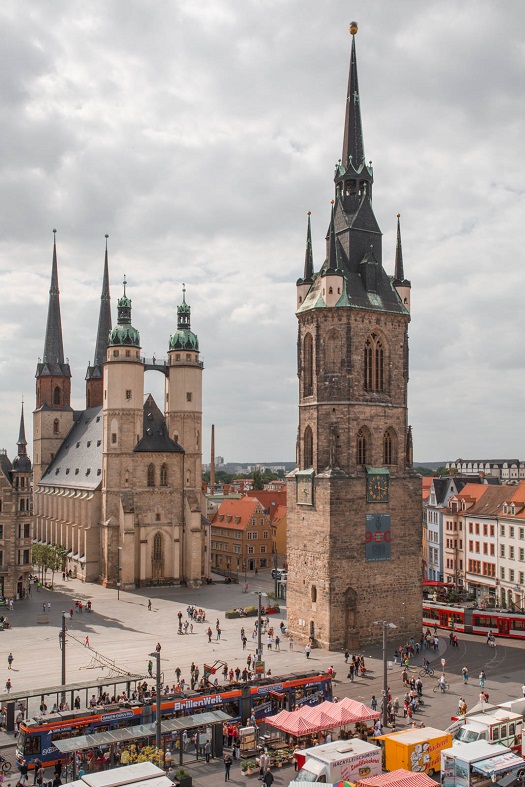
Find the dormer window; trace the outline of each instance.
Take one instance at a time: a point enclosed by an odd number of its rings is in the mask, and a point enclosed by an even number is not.
[[[508,505],[509,504],[505,503],[503,505],[503,512],[505,515],[508,514]]]

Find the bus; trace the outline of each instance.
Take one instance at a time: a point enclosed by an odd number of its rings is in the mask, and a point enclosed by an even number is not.
[[[314,705],[332,698],[332,680],[329,674],[310,671],[263,679],[252,683],[236,684],[229,687],[214,687],[177,694],[162,695],[161,714],[164,720],[216,710],[222,710],[230,715],[234,723],[245,722],[254,714],[257,723],[282,710],[292,710],[305,704]],[[62,711],[22,721],[19,726],[16,755],[19,764],[23,758],[31,769],[37,759],[46,767],[65,760],[56,747],[54,741],[120,728],[153,723],[156,719],[156,698],[144,702],[130,701],[76,711]]]

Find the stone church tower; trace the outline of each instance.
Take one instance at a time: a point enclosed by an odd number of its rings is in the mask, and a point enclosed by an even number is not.
[[[35,487],[34,492],[34,530],[37,543],[62,545],[66,550],[65,568],[84,580],[128,588],[160,582],[198,585],[209,576],[209,522],[205,519],[201,483],[202,383],[203,370],[197,337],[190,329],[190,309],[184,288],[182,302],[178,309],[177,331],[169,339],[167,359],[146,358],[141,354],[140,335],[132,323],[131,301],[125,289],[118,303],[118,322],[112,329],[106,235],[106,253],[94,360],[86,372],[86,409],[74,412],[70,406],[71,371],[63,352],[56,249],[54,242],[49,308],[43,359],[38,362],[36,378],[37,405],[34,414]],[[145,375],[148,371],[162,374],[165,379],[165,399],[160,410],[151,395],[145,396]]]
[[[318,273],[314,272],[309,215],[304,275],[297,283],[299,413],[297,468],[288,479],[288,525],[287,538],[289,573],[287,596],[289,630],[303,643],[311,637],[315,643],[331,649],[356,648],[365,643],[382,640],[382,628],[373,621],[386,620],[397,625],[400,639],[421,629],[421,478],[412,470],[412,440],[407,418],[408,347],[410,283],[404,276],[399,220],[395,275],[389,278],[382,265],[382,236],[372,208],[373,169],[365,160],[355,46],[356,23],[351,23],[352,43],[342,156],[335,169],[335,191],[326,243],[326,257]]]

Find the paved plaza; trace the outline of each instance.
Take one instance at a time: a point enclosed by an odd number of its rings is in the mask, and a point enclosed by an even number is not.
[[[222,581],[197,589],[173,587],[145,589],[117,594],[116,590],[83,584],[76,580],[63,582],[58,574],[54,590],[33,588],[31,598],[16,603],[14,612],[8,614],[14,628],[0,632],[2,643],[0,654],[0,693],[9,676],[14,692],[60,684],[61,656],[59,645],[62,610],[67,611],[67,683],[83,682],[108,676],[108,671],[97,664],[96,652],[114,661],[116,666],[132,673],[146,675],[149,656],[159,641],[161,645],[161,666],[165,682],[176,683],[174,670],[179,667],[187,681],[192,660],[201,667],[220,659],[232,667],[244,667],[248,653],[254,654],[257,641],[251,638],[255,618],[225,620],[225,611],[258,603],[254,590],[271,591],[273,586],[270,576],[248,577],[249,591],[243,594],[242,585],[225,585]],[[461,695],[472,708],[479,699],[477,675],[485,668],[491,703],[521,696],[525,676],[524,643],[499,640],[497,649],[487,648],[484,638],[460,636],[459,648],[449,648],[447,636],[441,635],[439,652],[429,654],[437,672],[442,658],[446,660],[446,673],[451,685],[450,694],[438,695],[431,691],[438,678],[424,680],[425,707],[417,714],[417,720],[440,727],[448,726]],[[279,652],[264,652],[264,658],[273,675],[308,669],[326,670],[332,664],[337,674],[333,689],[336,697],[348,696],[369,703],[372,695],[380,696],[382,685],[382,651],[380,647],[365,647],[363,651],[368,671],[367,677],[351,683],[347,676],[343,654],[314,649],[308,661],[299,645],[291,653],[285,636]],[[206,610],[206,623],[194,623],[193,634],[178,635],[178,610],[186,617],[186,608],[190,603]],[[191,766],[196,786],[222,781],[222,764]],[[402,698],[404,693],[399,668],[394,667],[388,673],[393,695]],[[293,769],[286,768],[276,774],[276,784],[287,784],[293,776]],[[38,624],[38,615],[51,604],[48,624]],[[233,769],[232,782],[246,784],[251,780]],[[462,684],[461,669],[464,665],[468,666],[471,678],[467,687]],[[68,614],[77,599],[83,602],[84,612]],[[272,616],[276,631],[287,611],[284,607],[280,614]],[[242,650],[240,630],[244,626],[248,639],[246,651]],[[216,640],[215,624],[218,617],[222,631],[220,641]],[[14,657],[13,670],[8,670],[7,656],[11,651]],[[397,643],[395,635],[389,642],[388,659]],[[210,645],[206,633],[209,625],[214,634]],[[13,739],[3,736],[0,745],[12,744]],[[92,602],[93,612],[86,613],[87,600]],[[88,635],[90,648],[83,645]],[[148,611],[148,600],[153,603]]]

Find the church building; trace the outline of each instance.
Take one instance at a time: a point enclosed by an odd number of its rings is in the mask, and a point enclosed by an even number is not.
[[[382,263],[382,235],[373,211],[373,168],[365,159],[355,45],[356,23],[351,24],[352,41],[342,156],[335,169],[335,190],[326,242],[326,257],[317,273],[314,269],[309,214],[304,273],[297,283],[299,410],[297,468],[288,477],[287,586],[288,629],[298,640],[331,649],[356,648],[367,642],[382,641],[383,626],[394,623],[398,641],[421,630],[421,553],[422,525],[421,480],[412,467],[412,434],[408,424],[407,393],[409,362],[410,283],[404,275],[399,216],[394,276],[387,275]]]
[[[178,310],[177,329],[169,339],[167,361],[142,356],[139,331],[132,324],[132,310],[126,280],[118,306],[117,326],[112,327],[110,300],[107,239],[99,320],[93,365],[88,366],[86,377],[86,408],[78,413],[71,406],[71,368],[64,356],[58,282],[57,248],[55,238],[44,353],[37,366],[34,423],[34,536],[37,543],[62,545],[67,551],[66,569],[83,580],[130,588],[154,583],[175,583],[200,584],[209,574],[209,524],[205,517],[201,488],[202,382],[203,365],[200,359],[198,337],[191,331],[190,310],[184,291]],[[145,371],[161,373],[165,379],[165,393],[162,411],[151,396],[144,395]]]

